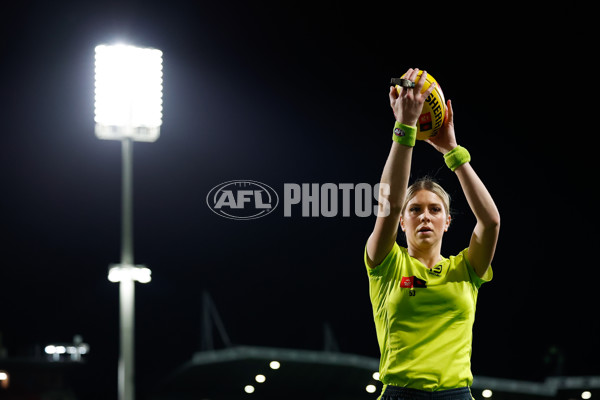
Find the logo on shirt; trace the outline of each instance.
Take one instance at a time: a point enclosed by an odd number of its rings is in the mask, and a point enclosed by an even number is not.
[[[441,276],[442,269],[442,265],[437,265],[430,269],[428,269],[428,273],[432,275],[439,276],[437,277]]]
[[[410,277],[402,277],[400,284],[400,287],[404,289],[409,289],[409,296],[415,296],[416,294],[414,288],[427,288],[427,283],[425,280],[415,277],[417,276],[412,276]]]

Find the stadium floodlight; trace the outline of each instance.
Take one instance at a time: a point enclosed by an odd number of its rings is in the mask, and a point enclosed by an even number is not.
[[[52,357],[52,361],[60,361],[62,355],[69,355],[71,361],[82,361],[82,355],[89,353],[90,349],[89,345],[83,342],[80,336],[76,335],[74,338],[74,343],[70,344],[52,344],[45,346],[44,351],[47,354]]]
[[[134,400],[134,314],[135,282],[148,283],[151,279],[151,272],[146,266],[134,265],[133,258],[133,141],[153,142],[158,139],[162,122],[162,51],[154,49],[122,45],[100,45],[95,48],[95,134],[99,139],[118,140],[122,141],[122,194],[121,263],[110,265],[108,279],[112,282],[119,282],[120,290],[120,353],[118,373],[119,400]]]
[[[162,52],[156,49],[142,48],[125,45],[101,45],[96,47],[95,52],[96,59],[95,66],[95,134],[102,139],[114,139],[118,140],[128,137],[138,141],[154,142],[158,139],[162,122]]]

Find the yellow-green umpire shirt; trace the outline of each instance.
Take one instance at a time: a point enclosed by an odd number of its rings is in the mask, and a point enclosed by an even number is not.
[[[380,265],[372,269],[368,267],[366,248],[364,258],[368,273],[370,293],[377,336],[381,352],[380,367],[380,379],[384,384],[430,391],[443,390],[471,386],[473,378],[470,366],[472,343],[472,329],[474,321],[478,291],[483,282],[491,281],[493,275],[491,266],[483,278],[479,278],[467,260],[467,248],[455,256],[445,258],[430,269],[407,253],[407,249],[396,244]]]

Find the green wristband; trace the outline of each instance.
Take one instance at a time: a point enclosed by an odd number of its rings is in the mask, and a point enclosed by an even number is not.
[[[458,146],[444,154],[444,159],[447,166],[454,172],[457,168],[466,163],[471,161],[470,153],[462,146]]]
[[[394,127],[393,135],[392,139],[396,142],[410,147],[414,147],[416,141],[416,137],[417,129],[416,127],[406,125],[396,121]]]

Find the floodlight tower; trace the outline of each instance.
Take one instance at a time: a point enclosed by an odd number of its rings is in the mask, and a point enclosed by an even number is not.
[[[108,279],[112,282],[120,282],[120,353],[118,371],[119,400],[134,400],[134,307],[135,281],[146,283],[151,280],[151,271],[143,265],[135,265],[133,255],[133,192],[132,187],[133,173],[133,141],[153,142],[158,139],[162,122],[162,51],[155,49],[141,48],[125,45],[100,45],[95,48],[95,134],[99,139],[120,140],[122,144],[122,196],[121,259],[120,264],[110,264]]]

